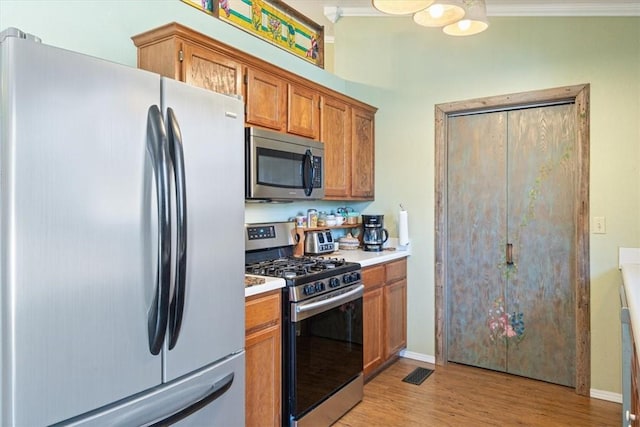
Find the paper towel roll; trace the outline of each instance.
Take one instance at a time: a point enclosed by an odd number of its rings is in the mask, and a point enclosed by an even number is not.
[[[398,234],[399,238],[398,242],[400,246],[405,246],[409,244],[408,223],[408,214],[406,210],[402,210],[399,212],[398,227]]]

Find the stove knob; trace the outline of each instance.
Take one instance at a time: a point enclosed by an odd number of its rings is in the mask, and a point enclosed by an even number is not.
[[[315,283],[315,290],[316,292],[320,292],[325,290],[325,287],[323,283],[319,281]]]
[[[309,295],[311,295],[315,293],[315,287],[312,285],[305,285],[303,289],[303,293],[308,296]]]
[[[345,274],[343,277],[343,283],[347,284],[351,282],[351,275],[349,274]]]
[[[350,281],[354,282],[357,281],[361,279],[361,274],[358,272],[352,272],[351,275],[352,280]]]
[[[338,278],[334,277],[329,280],[329,286],[330,288],[334,288],[340,286],[340,281]]]

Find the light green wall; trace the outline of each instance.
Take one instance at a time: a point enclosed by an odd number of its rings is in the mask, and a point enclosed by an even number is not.
[[[130,37],[173,21],[180,23],[251,54],[269,61],[338,91],[345,92],[345,82],[324,70],[230,25],[220,21],[178,0],[0,0],[0,30],[10,27],[15,27],[38,36],[47,44],[58,46],[136,67],[136,49]]]
[[[81,1],[56,1],[0,0],[0,30],[12,25],[41,37],[47,43],[134,66],[137,54],[129,37],[174,20],[334,89],[366,101],[380,108],[376,118],[376,202],[352,204],[357,210],[384,214],[388,229],[395,235],[395,220],[400,202],[409,210],[413,255],[409,260],[409,350],[434,356],[433,223],[434,170],[433,121],[435,103],[584,83],[591,83],[591,216],[607,217],[607,235],[591,235],[592,388],[620,393],[620,336],[617,288],[620,278],[616,267],[618,246],[640,246],[640,18],[492,18],[489,30],[472,38],[449,38],[435,30],[418,27],[405,18],[342,18],[335,26],[334,69],[342,79],[175,0]],[[342,204],[322,202],[246,207],[246,221],[282,220],[312,206],[329,209]]]
[[[0,31],[11,26],[40,37],[44,43],[76,51],[136,67],[136,48],[131,40],[132,36],[174,21],[180,23],[251,54],[345,94],[358,93],[357,85],[343,80],[328,72],[237,28],[216,19],[178,0],[0,0]],[[249,222],[284,220],[312,207],[329,211],[346,203],[310,202],[274,205],[247,205],[245,219]],[[333,44],[327,47],[328,71],[333,64]],[[349,203],[355,210],[364,211],[367,203]]]
[[[378,88],[376,105],[380,108],[376,117],[376,201],[368,208],[391,214],[401,201],[409,211],[413,253],[409,261],[409,307],[408,350],[435,355],[434,313],[434,104],[585,83],[591,83],[590,216],[606,216],[607,234],[590,234],[591,290],[592,389],[620,393],[620,340],[617,256],[618,246],[640,247],[640,18],[491,18],[491,25],[486,32],[470,38],[448,37],[437,30],[417,26],[408,18],[344,18],[335,25],[335,71],[341,77]]]

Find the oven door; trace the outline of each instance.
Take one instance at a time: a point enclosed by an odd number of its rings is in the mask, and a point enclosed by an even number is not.
[[[310,299],[302,302],[290,304],[290,313],[288,356],[290,363],[288,368],[289,404],[290,421],[298,420],[343,387],[358,377],[363,371],[363,335],[362,298],[364,285],[357,284],[328,295]]]

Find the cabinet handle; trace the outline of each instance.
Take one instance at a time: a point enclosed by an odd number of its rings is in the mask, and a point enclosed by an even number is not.
[[[513,265],[513,246],[511,243],[507,243],[506,246],[506,261],[507,265]]]

